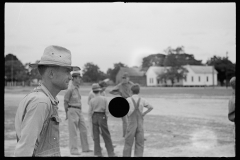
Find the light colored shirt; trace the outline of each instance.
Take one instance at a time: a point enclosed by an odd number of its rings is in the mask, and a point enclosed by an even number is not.
[[[108,101],[106,97],[100,95],[96,95],[95,97],[90,100],[89,105],[89,116],[91,117],[94,112],[105,112],[106,116],[110,117],[108,116],[110,115],[109,111],[108,106]]]
[[[95,95],[92,90],[91,90],[88,96],[88,103],[89,105],[90,100],[95,97]],[[100,95],[105,96],[105,94],[106,96],[105,91],[101,92],[100,91]]]
[[[139,96],[134,94],[135,95],[130,96],[132,97],[127,98],[127,100],[129,104],[129,111],[127,115],[130,116],[135,109],[134,105],[131,98],[133,98],[137,105],[138,98],[139,99],[140,97]],[[153,110],[153,106],[150,105],[145,99],[141,97],[139,105],[139,108],[138,108],[141,113],[143,113],[143,109],[144,107],[147,108],[151,109],[152,108]]]
[[[52,104],[56,108],[59,102],[57,98],[55,100],[53,97],[46,87],[42,84],[40,87],[48,96],[48,98],[45,94],[41,92],[33,92],[24,97],[19,104],[16,114],[15,119],[15,127],[16,133],[19,139],[15,149],[14,156],[18,157],[21,156],[32,156],[33,154],[34,149],[36,141],[40,137],[40,133],[42,129],[44,123],[50,112],[50,108]],[[22,119],[24,113],[25,107],[26,109],[26,113],[23,120]]]
[[[64,97],[64,100],[68,102],[68,105],[77,107],[81,108],[82,105],[81,100],[80,90],[79,90],[80,88],[72,83],[72,85],[68,88]]]
[[[131,87],[134,83],[130,81],[127,83],[122,83],[122,82],[115,86],[109,93],[116,95],[119,95],[123,97],[123,98],[127,98],[131,96],[132,95],[131,88]]]

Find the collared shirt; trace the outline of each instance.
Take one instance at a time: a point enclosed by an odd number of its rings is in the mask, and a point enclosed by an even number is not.
[[[138,98],[139,99],[140,97],[139,96],[134,94],[135,95],[130,96],[132,97],[127,98],[128,104],[129,102],[129,107],[130,107],[129,109],[128,116],[130,116],[134,110],[135,108],[131,98],[133,98],[137,105]],[[154,107],[150,105],[145,99],[141,97],[141,99],[139,105],[139,110],[142,114],[143,112],[143,107],[149,108],[149,109]]]
[[[130,81],[127,83],[122,83],[122,82],[115,86],[112,90],[112,91],[109,92],[112,94],[117,95],[117,94],[123,97],[123,98],[127,98],[131,96],[132,95],[131,88],[131,87],[134,83]]]
[[[89,105],[90,100],[95,97],[95,95],[92,90],[91,90],[88,96],[88,103]],[[106,96],[105,91],[99,93],[101,94],[99,95]]]
[[[108,116],[110,115],[108,107],[108,101],[106,97],[99,95],[95,95],[95,97],[90,100],[89,103],[89,116],[91,117],[94,112],[106,112],[104,113]]]
[[[70,85],[64,97],[64,100],[68,102],[68,105],[77,107],[81,108],[82,105],[81,100],[80,89],[79,91],[80,87],[76,85],[75,85],[72,83],[71,87]]]
[[[40,84],[42,85],[38,87],[43,90],[44,93],[40,92],[33,92],[29,94],[25,97],[21,101],[17,110],[15,118],[15,129],[19,140],[16,146],[14,155],[17,157],[20,156],[32,156],[34,149],[36,141],[40,137],[40,133],[42,129],[44,123],[50,112],[50,109],[51,105],[56,108],[59,102],[57,98],[55,99],[48,90],[43,84]],[[25,109],[26,107],[26,113],[23,120],[22,120]]]

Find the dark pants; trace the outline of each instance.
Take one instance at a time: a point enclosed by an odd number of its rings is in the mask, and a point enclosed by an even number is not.
[[[101,129],[103,140],[104,140],[106,149],[107,149],[108,155],[110,157],[115,155],[113,147],[110,133],[108,129],[107,121],[105,113],[94,112],[93,116],[92,117],[93,131],[94,149],[94,155],[101,156],[102,156],[100,144],[100,130],[98,129]]]

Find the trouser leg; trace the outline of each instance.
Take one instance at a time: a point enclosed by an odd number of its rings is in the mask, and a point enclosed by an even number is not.
[[[87,129],[84,118],[82,114],[83,113],[79,113],[79,121],[78,125],[80,133],[80,139],[83,153],[84,151],[88,151],[89,149],[88,139],[87,134]]]
[[[122,116],[122,121],[123,133],[123,137],[125,137],[127,129],[127,124],[128,126],[127,122],[128,123],[127,115],[123,117]]]
[[[125,142],[123,152],[123,157],[131,157],[133,143],[135,138],[136,129],[136,125],[134,123],[130,122],[129,123],[127,128],[127,132],[125,138]]]
[[[109,157],[116,155],[114,153],[114,151],[111,138],[110,131],[109,133],[107,122],[106,115],[102,115],[100,122],[100,128],[102,132],[102,136],[105,143],[105,147],[106,147],[108,154]]]
[[[78,152],[78,148],[77,141],[78,143],[77,129],[78,117],[74,110],[69,109],[67,115],[68,113],[68,121],[69,137],[69,145],[70,153],[74,153]]]
[[[135,145],[134,156],[137,157],[141,157],[143,156],[144,144],[144,132],[142,126],[138,126],[136,133]]]
[[[93,132],[94,148],[94,155],[101,156],[102,156],[100,144],[100,138],[99,123],[99,119],[98,115],[94,114],[93,113],[92,124],[93,128]]]

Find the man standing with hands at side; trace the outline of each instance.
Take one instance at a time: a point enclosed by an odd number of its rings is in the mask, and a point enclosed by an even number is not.
[[[87,136],[87,129],[84,118],[82,112],[82,108],[81,97],[79,89],[81,81],[80,71],[73,71],[71,72],[72,76],[72,83],[69,87],[64,97],[64,106],[66,113],[66,119],[68,119],[69,139],[69,143],[70,153],[73,155],[80,155],[79,151],[78,150],[78,143],[77,129],[79,129],[80,133],[80,139],[83,153],[84,152],[91,152],[93,151],[89,149],[89,146]]]

